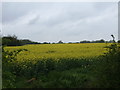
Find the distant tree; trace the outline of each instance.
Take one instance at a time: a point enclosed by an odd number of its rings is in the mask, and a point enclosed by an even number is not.
[[[25,39],[21,40],[17,39],[17,36],[15,35],[11,36],[10,35],[2,37],[2,45],[11,46],[17,46],[29,44],[39,44],[41,43],[30,41],[32,40]]]
[[[91,43],[105,43],[105,40],[101,39],[102,40],[91,41]]]
[[[97,42],[101,43],[105,43],[105,40],[102,39]]]
[[[43,44],[50,44],[47,42],[43,42]]]
[[[69,42],[67,43],[72,44],[74,42]]]
[[[90,43],[90,41],[89,41],[83,40],[85,41],[80,41],[80,43]]]
[[[55,44],[55,42],[52,42],[52,44]]]
[[[21,45],[30,44],[40,44],[40,43],[32,41],[28,39],[22,39],[24,40],[20,40]]]
[[[61,40],[57,43],[63,43]]]

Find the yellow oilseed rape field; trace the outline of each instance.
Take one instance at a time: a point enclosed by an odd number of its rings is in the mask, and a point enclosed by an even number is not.
[[[100,55],[102,55],[106,52],[106,48],[103,48],[109,45],[105,43],[81,43],[79,44],[36,44],[30,45],[18,46],[6,47],[5,50],[11,50],[9,51],[21,49],[25,49],[29,50],[27,51],[20,52],[18,56],[17,57],[18,60],[36,60],[46,58],[44,59],[51,58],[57,59],[62,58],[85,58],[83,57],[87,58],[87,57],[89,58],[96,57]]]

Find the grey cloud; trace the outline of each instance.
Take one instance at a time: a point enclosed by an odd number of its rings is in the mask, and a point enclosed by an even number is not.
[[[14,5],[15,3],[10,4],[10,6],[8,2],[7,6],[3,6],[6,8],[3,14],[5,15],[4,20],[3,18],[4,22],[5,23],[9,22],[9,24],[4,27],[4,34],[13,34],[13,32],[18,35],[19,38],[26,38],[26,37],[32,40],[43,42],[44,41],[52,41],[50,42],[61,40],[66,41],[64,42],[71,41],[78,41],[86,39],[91,40],[103,38],[107,40],[109,39],[109,36],[111,33],[116,35],[117,37],[117,17],[113,16],[115,12],[111,11],[115,9],[116,9],[116,4],[108,3],[18,3],[15,10]],[[13,26],[12,23],[12,22],[17,21],[14,23],[18,23],[18,24]],[[14,14],[16,11],[16,13],[19,12],[20,10],[20,13],[18,14]],[[13,11],[12,12],[11,14],[9,10]],[[29,12],[32,12],[32,14],[29,14]],[[8,17],[6,20],[5,17]],[[100,7],[103,6],[104,8]],[[108,4],[107,5],[107,6],[104,5]],[[11,16],[12,18],[9,17]]]
[[[82,5],[86,3],[78,3],[80,4],[76,3],[21,3],[15,2],[17,3],[12,3],[8,2],[10,3],[3,3],[3,23],[6,22],[14,21],[16,19],[22,16],[23,16],[29,12],[37,10],[42,14],[48,14],[49,16],[49,13],[53,13],[53,14],[57,12],[61,12],[60,14],[62,18],[60,19],[68,19],[66,18],[70,19],[71,17],[71,20],[73,16],[76,17],[77,20],[78,16],[79,15],[79,17],[84,18],[82,17],[87,16],[87,14],[79,14],[82,13],[84,12],[84,13],[86,12],[83,11],[88,9],[92,6],[92,5],[88,3],[88,5],[89,6],[91,6],[89,7],[87,7],[87,5]],[[76,10],[76,9],[80,9],[81,10]],[[86,9],[85,9],[86,7],[88,8]],[[81,11],[83,12],[79,12],[80,11]],[[63,17],[66,16],[65,18]],[[89,12],[88,10],[87,12]]]
[[[35,18],[28,22],[30,23],[28,23],[29,25],[36,24],[37,23],[40,17],[41,16],[36,16]]]
[[[3,2],[2,5],[2,10],[3,18],[2,16],[3,20],[3,23],[8,23],[17,19],[21,17],[22,16],[23,16],[29,12],[34,11],[37,9],[42,9],[43,5],[44,7],[43,3],[39,3],[35,2],[36,3],[32,2]]]

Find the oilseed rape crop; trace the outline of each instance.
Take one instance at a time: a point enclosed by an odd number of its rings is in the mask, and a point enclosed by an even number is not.
[[[32,45],[28,45],[13,47],[14,46],[10,47],[7,47],[4,49],[8,50],[13,51],[11,50],[23,49],[27,49],[28,51],[21,52],[17,57],[18,60],[30,60],[28,59],[33,60],[34,58],[34,60],[46,58],[46,59],[49,58],[59,59],[60,58],[87,58],[91,57],[90,58],[99,56],[100,55],[104,55],[102,54],[106,52],[106,48],[103,48],[108,44],[102,43],[90,43],[88,44],[46,44]]]

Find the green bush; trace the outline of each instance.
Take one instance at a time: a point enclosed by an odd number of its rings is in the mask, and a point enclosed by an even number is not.
[[[120,88],[120,68],[119,70],[120,64],[120,58],[119,60],[120,56],[120,48],[118,44],[114,43],[108,47],[108,53],[107,53],[101,57],[100,58],[97,62],[94,68],[95,68],[94,70],[94,74],[96,78],[95,82],[93,82],[97,84],[94,84],[98,87],[109,88],[113,88],[117,87],[115,88]]]

